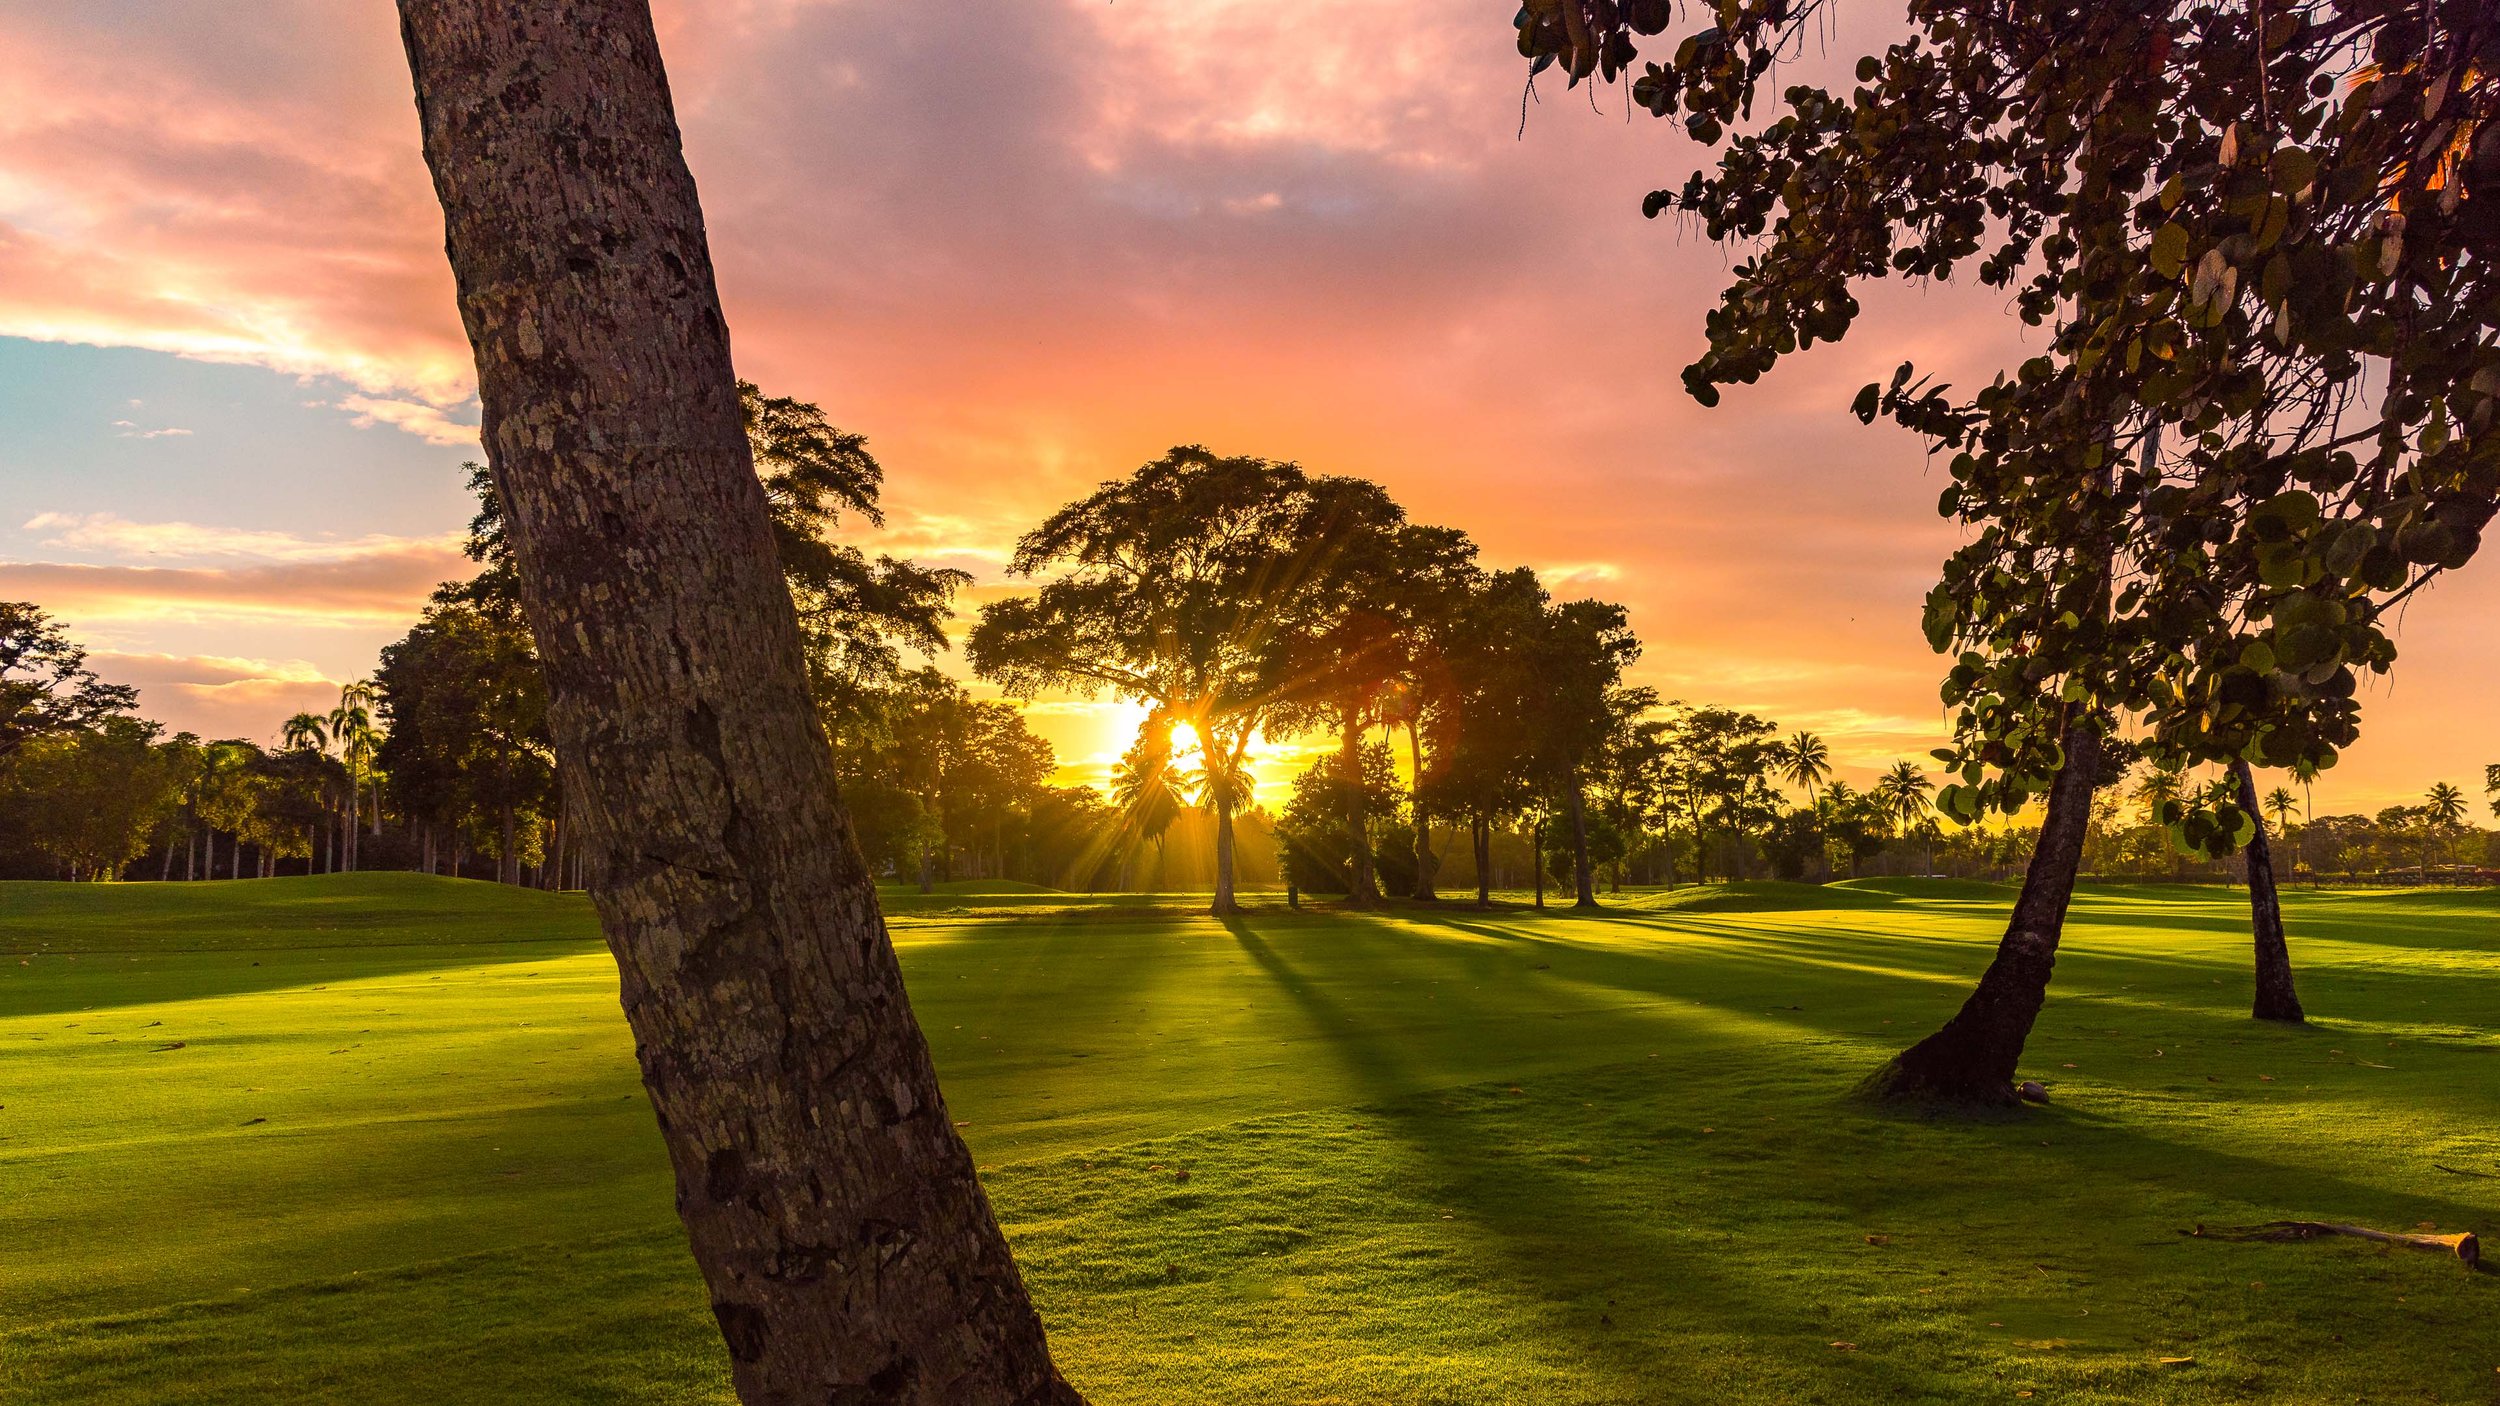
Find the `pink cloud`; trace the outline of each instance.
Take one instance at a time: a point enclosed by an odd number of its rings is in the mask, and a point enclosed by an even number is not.
[[[1857,333],[1702,412],[1677,385],[1731,256],[1636,207],[1693,160],[1671,126],[1548,80],[1530,97],[1501,15],[1465,0],[1369,7],[1310,0],[980,0],[921,8],[785,0],[677,1],[659,13],[743,371],[869,435],[889,471],[890,530],[868,546],[973,568],[994,586],[1007,544],[1055,505],[1183,441],[1379,478],[1419,517],[1469,528],[1494,562],[1540,564],[1562,589],[1623,599],[1650,647],[1640,672],[1669,695],[1724,701],[1825,730],[1854,765],[1923,752],[1936,730],[1935,661],[1917,635],[1917,603],[1957,533],[1931,513],[1939,477],[1911,441],[1847,418],[1850,393],[1909,355],[1963,384],[2023,343],[1996,295],[1954,287],[1873,289]],[[389,8],[275,0],[243,26],[216,0],[165,0],[136,24],[80,6],[20,7],[0,16],[0,333],[136,346],[344,378],[360,390],[342,409],[442,444],[465,443],[470,376]],[[0,565],[0,593],[75,601],[139,632],[152,611],[368,620],[410,615],[432,581],[465,567],[438,545],[309,558],[269,544],[176,567],[129,540],[115,565]],[[2493,675],[2474,622],[2490,588],[2466,583],[2416,608],[2408,669],[2347,775],[2380,791],[2467,766]],[[1891,17],[1852,10],[1823,64],[1845,64]]]
[[[168,731],[189,731],[208,738],[239,737],[274,745],[280,721],[298,711],[323,711],[336,702],[340,684],[306,662],[98,651],[88,661],[105,679],[138,687],[143,714],[165,725]]]
[[[358,629],[411,622],[434,584],[474,569],[455,549],[412,547],[338,559],[228,567],[155,567],[38,562],[0,563],[0,598],[33,600],[55,614],[87,627],[108,626],[127,637],[128,627],[216,621],[254,620]]]

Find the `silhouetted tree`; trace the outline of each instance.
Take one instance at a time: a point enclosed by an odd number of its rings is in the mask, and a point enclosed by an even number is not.
[[[102,682],[86,664],[87,652],[32,602],[0,601],[0,760],[4,760],[32,738],[95,726],[136,706],[136,689]]]
[[[1233,816],[1249,795],[1246,753],[1263,726],[1291,701],[1275,670],[1279,626],[1319,610],[1338,545],[1330,509],[1368,486],[1311,477],[1296,466],[1183,446],[1060,510],[1020,539],[1009,567],[1016,576],[1047,577],[1034,592],[986,605],[965,649],[976,673],[1023,699],[1056,689],[1091,697],[1107,692],[1145,704],[1196,734],[1204,760],[1203,796],[1216,821],[1216,915],[1236,913]]]

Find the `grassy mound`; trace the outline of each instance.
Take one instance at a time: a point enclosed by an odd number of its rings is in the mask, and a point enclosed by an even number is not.
[[[2011,903],[2019,893],[2015,886],[1976,880],[1903,876],[1859,878],[1836,881],[1829,888],[1936,902],[1972,902]]]
[[[1626,899],[1621,906],[1645,912],[1743,913],[1809,912],[1879,907],[1892,901],[1883,894],[1835,885],[1751,880],[1728,883],[1715,883],[1646,893]]]

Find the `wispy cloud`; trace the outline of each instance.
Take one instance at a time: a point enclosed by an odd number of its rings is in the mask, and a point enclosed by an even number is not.
[[[462,539],[458,532],[415,537],[376,534],[349,538],[309,537],[281,530],[222,527],[180,522],[136,522],[112,513],[72,514],[47,512],[23,523],[44,545],[136,561],[247,561],[265,563],[347,562],[362,559],[455,559]]]
[[[478,447],[480,432],[479,426],[454,420],[443,407],[417,400],[351,395],[337,402],[338,408],[349,412],[358,428],[385,426],[410,434],[430,444],[452,447]]]
[[[171,427],[143,429],[130,420],[115,420],[115,425],[118,437],[148,439],[191,436],[194,432],[187,428]]]
[[[367,632],[412,623],[432,586],[466,566],[456,554],[411,552],[349,560],[232,568],[100,566],[57,563],[0,563],[0,596],[37,601],[48,610],[84,625],[104,622],[156,626],[224,621],[257,622],[303,628]]]

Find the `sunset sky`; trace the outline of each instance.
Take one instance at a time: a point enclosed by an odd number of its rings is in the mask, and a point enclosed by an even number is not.
[[[1307,0],[990,0],[910,6],[846,0],[661,4],[661,27],[743,374],[866,434],[888,471],[889,528],[858,536],[870,548],[971,570],[994,599],[1010,541],[1054,506],[1185,441],[1378,479],[1417,517],[1470,530],[1493,565],[1532,564],[1558,592],[1622,600],[1648,648],[1637,673],[1670,697],[1735,705],[1826,734],[1853,782],[1942,740],[1936,661],[1918,636],[1918,602],[1957,532],[1932,512],[1944,476],[1908,437],[1848,417],[1853,390],[1910,356],[1962,383],[2021,343],[2002,297],[1967,288],[1881,287],[1851,336],[1702,411],[1676,382],[1732,256],[1638,206],[1693,158],[1674,126],[1548,82],[1526,103],[1504,8],[1457,0],[1358,7]],[[281,719],[367,671],[437,580],[455,574],[477,410],[391,5],[384,0],[263,0],[92,0],[0,10],[0,596],[34,600],[73,625],[108,677],[141,685],[148,714],[204,733],[272,738]],[[2396,680],[2373,695],[2364,743],[2318,789],[2322,809],[2376,808],[2500,760],[2495,567],[2486,561],[2410,606]],[[1080,775],[1117,753],[1127,711],[1055,701],[1034,718]],[[1843,30],[1832,57],[1850,59],[1881,36]]]

